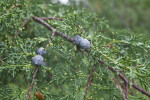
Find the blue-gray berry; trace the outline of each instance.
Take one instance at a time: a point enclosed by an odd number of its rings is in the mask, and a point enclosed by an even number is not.
[[[87,39],[83,39],[82,42],[81,40],[79,46],[84,49],[86,50],[90,48],[90,43]]]
[[[72,42],[76,45],[79,45],[80,43],[83,39],[81,36],[77,35],[74,37],[74,42]]]
[[[44,59],[41,55],[37,55],[33,57],[32,60],[33,64],[38,65],[42,65],[44,61]]]
[[[37,51],[38,54],[41,55],[45,55],[46,53],[46,49],[45,51],[43,47],[40,47]]]

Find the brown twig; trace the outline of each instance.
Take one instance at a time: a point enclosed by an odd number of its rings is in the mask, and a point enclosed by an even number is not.
[[[55,34],[59,35],[64,38],[70,42],[73,42],[73,40],[74,39],[70,38],[62,33],[58,31],[57,31],[50,25],[40,18],[36,17],[32,17],[34,21],[35,20],[37,22],[38,22],[43,25],[48,29],[53,32],[56,31],[54,32],[56,33]]]
[[[96,64],[94,64],[91,72],[89,76],[88,82],[86,86],[85,92],[83,100],[87,99],[86,98],[88,89],[91,83],[92,78],[94,71],[95,73],[95,68]]]
[[[40,19],[45,20],[55,20],[64,21],[64,19],[53,17],[40,17]]]
[[[12,5],[8,11],[7,10],[8,14],[13,8],[17,7],[21,7],[21,5]]]
[[[50,31],[54,31],[55,29],[50,25],[41,19],[37,17],[32,17],[34,21],[38,22],[49,29]],[[148,96],[149,97],[150,97],[150,93],[146,92],[145,90],[133,83],[132,82],[132,87],[133,87],[142,93]],[[70,42],[73,43],[73,39],[71,38],[70,38],[62,33],[58,31],[55,31],[57,35],[58,35],[64,38]],[[125,83],[129,84],[129,80],[122,74],[121,73],[120,71],[118,75],[118,76],[124,80],[125,82]],[[111,69],[112,72],[116,72],[116,70],[114,68],[110,67],[108,67],[110,71]],[[99,61],[99,63],[105,64],[105,62],[101,60],[97,60]]]
[[[31,21],[31,19],[27,19],[27,21],[26,19],[22,25],[23,28],[27,23]]]
[[[32,20],[28,19],[26,20],[25,20],[21,27],[25,27],[27,24],[28,23]],[[20,31],[21,30],[18,30],[14,37],[17,37],[19,35]]]
[[[51,42],[52,44],[52,38],[54,37],[55,33],[53,30],[51,37],[49,38],[49,42],[48,42],[46,47],[48,47]]]
[[[31,90],[34,84],[34,80],[36,75],[39,68],[39,66],[36,66],[36,68],[32,77],[32,81],[29,89],[28,92],[27,100],[29,100],[29,99],[31,95]]]
[[[123,79],[125,84],[125,100],[128,100],[128,93],[129,81],[124,75],[123,77],[123,73],[122,75],[120,71],[118,75],[118,76],[122,78],[120,79]],[[109,66],[108,68],[113,72],[115,72],[117,71],[113,68]],[[103,64],[104,64],[104,63],[103,62]]]
[[[133,87],[142,93],[148,96],[149,97],[150,97],[150,93],[149,93],[140,87],[136,85],[136,84],[132,82],[132,87]],[[125,82],[129,84],[129,80],[122,74],[119,72],[118,76],[124,80]],[[108,67],[112,72],[116,72],[116,70],[114,68],[110,67]]]
[[[87,54],[83,52],[81,48],[78,46],[77,47],[77,48],[83,55],[88,56]]]
[[[149,93],[143,89],[141,87],[134,84],[132,84],[132,88],[133,87],[138,90],[142,93],[148,96],[149,97],[150,97],[150,93]]]
[[[135,65],[137,66],[132,66],[135,67],[140,67],[145,65]]]
[[[49,38],[49,42],[47,43],[46,47],[50,47],[49,46],[52,41],[51,38]]]
[[[52,31],[52,34],[50,38],[49,37],[49,42],[48,42],[46,47],[47,47],[51,44],[49,43],[52,43],[52,38],[54,37],[55,33],[55,31]]]
[[[125,84],[125,91],[126,89],[125,94],[125,100],[128,100],[128,91],[129,85],[126,81]]]
[[[55,30],[54,32],[52,32],[51,38],[53,38],[55,34]]]

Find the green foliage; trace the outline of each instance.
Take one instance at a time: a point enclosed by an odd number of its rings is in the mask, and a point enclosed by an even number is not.
[[[150,26],[149,22],[150,14],[150,1],[148,0],[118,0],[120,1],[116,0],[88,0],[94,8],[99,15],[101,17],[105,17],[108,21],[109,19],[109,24],[112,26],[110,27],[122,29],[127,29],[134,32],[134,34],[138,33],[141,34],[145,34],[147,37],[148,40],[150,36],[149,32],[150,30],[149,26]]]
[[[87,84],[88,78],[94,64],[97,63],[91,84],[88,91],[87,99],[102,100],[119,100],[123,99],[122,93],[120,96],[121,88],[117,88],[118,84],[120,86],[125,84],[117,76],[117,75],[108,70],[107,66],[111,66],[117,70],[121,70],[124,75],[131,81],[134,80],[139,85],[147,91],[150,92],[150,84],[149,86],[150,78],[149,79],[150,71],[150,55],[150,41],[145,40],[143,35],[138,35],[131,31],[127,30],[117,30],[113,27],[110,27],[107,20],[104,18],[99,18],[97,14],[84,9],[77,9],[74,7],[68,5],[52,4],[47,0],[46,1],[40,0],[15,0],[11,1],[7,0],[1,0],[0,3],[1,8],[0,11],[0,28],[1,32],[0,37],[0,55],[1,59],[0,64],[0,87],[2,87],[0,90],[0,98],[5,99],[25,100],[27,96],[35,66],[31,64],[32,59],[36,54],[39,47],[45,47],[47,51],[47,55],[44,56],[47,66],[41,66],[37,74],[31,94],[31,100],[33,100],[36,98],[34,95],[38,90],[45,96],[46,100],[82,100],[84,96],[86,84]],[[33,21],[31,16],[46,17],[58,17],[64,19],[64,21],[52,20],[46,21],[57,30],[68,36],[73,38],[74,36],[78,34],[90,41],[92,45],[90,50],[88,56],[84,56],[76,47],[76,46],[70,43],[61,37],[55,35],[47,48],[46,46],[49,42],[52,32],[51,32],[39,23]],[[133,95],[129,93],[129,99],[148,99],[148,97],[136,90],[133,90],[134,94]],[[100,59],[106,61],[106,65],[99,64],[96,60]],[[32,20],[29,22],[23,27],[23,24],[27,18]],[[115,80],[119,80],[120,83],[117,84]],[[20,5],[14,7],[12,5]]]

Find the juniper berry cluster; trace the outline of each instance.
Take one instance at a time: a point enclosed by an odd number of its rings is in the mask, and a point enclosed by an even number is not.
[[[43,47],[40,47],[37,51],[38,55],[34,56],[32,59],[33,64],[40,66],[41,65],[46,66],[46,62],[44,60],[43,56],[41,56],[46,54],[46,49],[45,51]]]
[[[87,39],[83,39],[81,36],[77,35],[74,37],[74,44],[77,45],[82,48],[86,50],[90,48],[90,43]]]

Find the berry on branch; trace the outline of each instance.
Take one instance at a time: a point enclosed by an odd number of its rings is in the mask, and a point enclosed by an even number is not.
[[[83,39],[80,43],[80,47],[86,50],[90,48],[90,43],[87,39]]]
[[[40,47],[37,51],[38,54],[41,55],[45,55],[46,53],[46,49],[45,51],[43,47]]]
[[[43,65],[44,59],[41,55],[37,55],[33,57],[32,60],[33,64],[38,65]]]
[[[81,36],[77,35],[74,37],[74,43],[75,45],[79,45],[80,43],[83,39]]]
[[[90,43],[87,39],[83,39],[81,36],[77,35],[74,37],[74,44],[77,45],[82,48],[86,50],[90,48]]]

